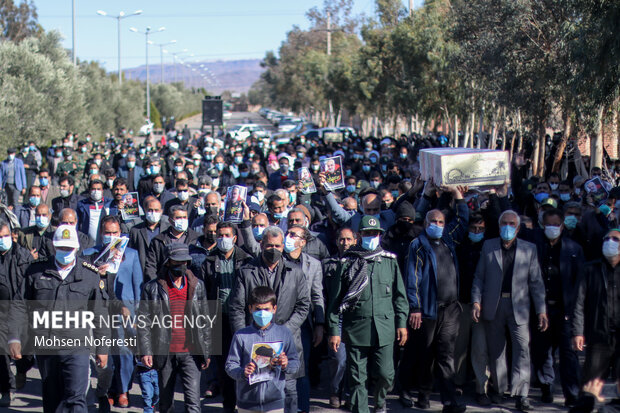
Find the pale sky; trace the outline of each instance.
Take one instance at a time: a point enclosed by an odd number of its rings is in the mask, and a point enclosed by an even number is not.
[[[176,40],[175,44],[163,47],[171,53],[181,52],[186,48],[185,56],[190,61],[251,59],[264,57],[266,50],[277,51],[287,32],[296,24],[305,29],[309,25],[304,12],[315,6],[321,8],[323,0],[266,0],[260,1],[238,0],[227,1],[199,0],[178,0],[174,1],[152,0],[74,0],[76,7],[76,50],[79,59],[99,61],[108,71],[116,71],[118,55],[117,19],[98,15],[96,11],[101,10],[115,16],[122,11],[128,14],[138,10],[143,10],[141,15],[121,19],[121,51],[123,68],[135,67],[145,64],[145,36],[129,31],[132,26],[143,32],[148,25],[153,31],[163,26],[167,30],[151,34],[150,39],[153,43],[165,43]],[[64,37],[63,45],[70,50],[72,46],[72,0],[35,0],[40,24],[47,30],[58,30]],[[375,12],[374,0],[356,0],[354,12],[372,16]],[[160,47],[153,45],[148,49],[154,63],[160,61]],[[172,55],[164,54],[165,63],[172,63]],[[416,8],[424,0],[415,0]],[[404,7],[408,7],[408,0],[403,0]]]

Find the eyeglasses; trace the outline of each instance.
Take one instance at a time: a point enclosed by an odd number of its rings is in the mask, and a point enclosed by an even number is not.
[[[303,236],[295,233],[293,232],[289,232],[285,235],[292,237],[290,238],[299,239],[303,239]]]
[[[612,240],[616,242],[620,242],[620,237],[614,236],[607,236],[603,238],[603,242],[604,241]]]

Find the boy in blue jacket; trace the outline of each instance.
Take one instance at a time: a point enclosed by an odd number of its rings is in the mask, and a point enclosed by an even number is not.
[[[287,327],[272,323],[272,319],[277,309],[275,292],[270,287],[257,287],[251,293],[249,299],[249,309],[253,316],[253,324],[240,330],[234,335],[226,363],[225,369],[228,375],[236,381],[237,408],[240,413],[248,411],[273,412],[283,412],[285,397],[285,374],[296,374],[300,365],[292,334]]]

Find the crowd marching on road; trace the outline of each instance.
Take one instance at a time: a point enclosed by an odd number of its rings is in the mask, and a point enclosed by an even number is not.
[[[511,396],[516,410],[531,411],[530,386],[541,388],[540,404],[553,404],[557,370],[567,410],[589,413],[599,405],[601,387],[612,367],[620,387],[620,160],[600,168],[565,168],[563,172],[529,177],[528,152],[513,155],[507,183],[484,189],[441,185],[421,180],[419,150],[448,145],[445,136],[360,137],[350,132],[340,141],[324,141],[321,136],[297,137],[284,144],[255,134],[240,140],[223,133],[193,132],[186,128],[140,143],[130,136],[108,136],[101,140],[71,132],[43,150],[33,142],[11,149],[0,165],[0,298],[9,317],[0,321],[0,341],[6,354],[0,357],[0,406],[9,407],[15,391],[24,387],[29,369],[40,369],[44,412],[86,412],[89,376],[96,373],[98,410],[129,406],[128,392],[135,380],[141,386],[143,411],[173,412],[175,383],[181,381],[186,412],[201,412],[201,399],[222,394],[224,412],[310,412],[310,390],[319,383],[321,370],[328,370],[329,406],[357,412],[386,412],[386,395],[395,392],[404,408],[430,409],[431,394],[437,390],[445,413],[465,412],[464,390],[481,407],[505,405]],[[124,317],[203,316],[215,312],[210,303],[217,303],[221,332],[179,326],[122,328],[98,325],[91,333],[97,338],[129,339],[115,351],[103,345],[79,351],[49,353],[30,351],[26,303],[35,301],[45,310],[70,307]],[[341,167],[343,185],[335,190],[328,176]],[[596,177],[605,190],[594,193],[587,186]],[[245,201],[238,190],[226,200],[229,187],[245,186]],[[325,170],[324,160],[339,156],[342,162]],[[115,252],[116,241],[127,238],[126,249]],[[310,176],[317,190],[309,191],[304,185]],[[614,402],[601,408],[617,412]],[[237,220],[227,219],[230,211],[238,213]],[[299,168],[309,168],[302,181]],[[207,391],[200,387],[207,375]]]

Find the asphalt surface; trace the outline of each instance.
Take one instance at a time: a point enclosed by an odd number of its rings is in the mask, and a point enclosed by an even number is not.
[[[231,119],[225,120],[226,125],[229,129],[238,124],[247,123],[253,123],[261,125],[273,133],[276,131],[272,124],[257,113],[251,112],[233,112]],[[200,114],[180,121],[177,126],[181,129],[185,123],[192,130],[199,130],[202,124],[202,115]],[[205,130],[209,131],[211,127],[206,127]]]
[[[16,393],[10,408],[6,409],[0,409],[0,411],[33,412],[42,412],[41,385],[38,369],[34,368],[28,372],[28,379],[24,388]],[[321,363],[322,379],[320,386],[311,392],[311,412],[344,412],[345,410],[332,409],[329,405],[329,396],[326,386],[328,375],[325,362]],[[530,393],[530,398],[532,405],[532,412],[566,412],[567,410],[564,406],[559,384],[556,387],[555,404],[541,404],[540,399],[540,390],[532,389]],[[468,405],[467,412],[508,412],[515,411],[513,400],[507,399],[503,405],[486,408],[478,407],[473,398],[467,395],[473,394],[473,383],[461,400]],[[431,402],[431,407],[428,411],[414,408],[405,408],[398,400],[397,395],[391,393],[388,397],[388,410],[392,412],[422,412],[441,411],[438,394],[434,393]],[[134,383],[129,396],[130,408],[111,407],[113,412],[138,412],[142,410],[141,403],[140,389],[138,384]],[[202,412],[222,412],[221,396],[202,400]],[[96,379],[94,376],[91,380],[91,388],[88,395],[89,412],[97,412],[96,398],[94,392],[96,385]],[[183,411],[183,400],[182,389],[178,384],[175,396],[175,412]],[[615,397],[615,386],[609,382],[605,387],[604,393],[608,399]],[[210,372],[203,373],[202,389],[206,388],[206,378]],[[370,403],[372,407],[372,398]]]

